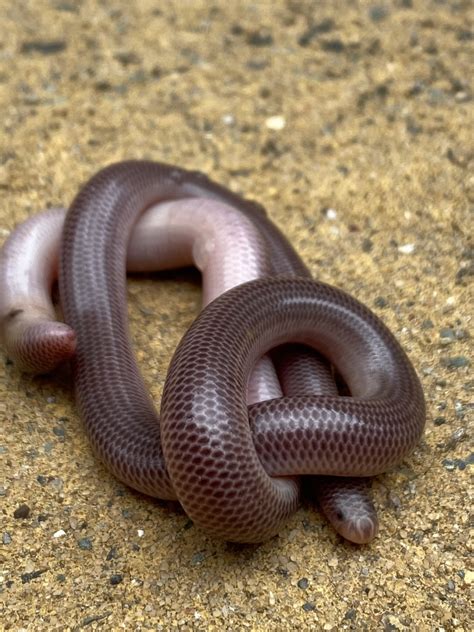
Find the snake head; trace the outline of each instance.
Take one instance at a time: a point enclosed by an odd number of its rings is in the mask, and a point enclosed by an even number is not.
[[[66,324],[51,320],[41,315],[34,315],[22,309],[12,309],[3,320],[2,327],[4,345],[9,357],[21,371],[36,374],[48,373],[64,362],[70,359],[74,356],[76,348],[76,337],[74,331]]]

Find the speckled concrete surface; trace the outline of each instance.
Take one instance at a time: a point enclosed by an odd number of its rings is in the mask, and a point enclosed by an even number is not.
[[[469,565],[469,413],[470,281],[473,271],[468,208],[474,197],[474,181],[470,170],[472,38],[468,1],[315,2],[311,1],[246,2],[141,0],[135,8],[124,0],[37,0],[28,3],[2,2],[0,54],[0,228],[2,240],[16,224],[43,207],[70,202],[79,185],[102,165],[127,157],[147,157],[203,170],[219,181],[262,202],[309,263],[315,276],[348,290],[377,311],[402,342],[422,377],[429,408],[424,442],[401,466],[374,482],[374,493],[381,517],[381,534],[371,546],[356,547],[342,541],[310,505],[301,509],[276,539],[257,547],[239,547],[213,541],[198,531],[174,505],[153,501],[119,485],[93,458],[74,407],[68,375],[30,379],[19,374],[3,355],[0,368],[2,565],[0,629],[10,630],[434,630],[472,630],[470,591],[474,574]],[[158,402],[171,351],[199,308],[198,275],[185,272],[130,281],[131,324],[141,367]]]

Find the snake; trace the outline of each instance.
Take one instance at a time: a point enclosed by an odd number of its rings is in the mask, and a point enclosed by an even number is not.
[[[322,485],[326,499],[354,497],[365,499],[356,482],[383,472],[400,462],[415,446],[423,432],[425,413],[423,392],[415,370],[393,334],[370,310],[341,290],[311,279],[306,267],[279,230],[267,218],[263,208],[221,187],[200,173],[148,161],[127,161],[104,168],[81,189],[67,214],[60,238],[59,289],[66,324],[63,333],[73,355],[76,398],[94,449],[113,473],[136,489],[161,498],[177,498],[193,521],[211,534],[229,541],[260,542],[276,534],[298,505],[300,496],[299,476],[308,475]],[[135,360],[129,337],[126,307],[126,258],[132,232],[146,209],[160,201],[177,201],[205,198],[226,204],[250,219],[265,242],[271,275],[242,283],[213,298],[186,333],[173,356],[165,384],[159,421]],[[276,347],[289,343],[273,356],[282,373],[290,376],[281,395],[248,405],[251,377],[260,358]],[[308,346],[322,354],[338,370],[351,395],[342,397],[330,383],[312,392],[312,375],[323,363],[307,350]],[[24,308],[12,305],[1,320],[22,339]],[[343,505],[339,503],[335,520],[345,521]]]

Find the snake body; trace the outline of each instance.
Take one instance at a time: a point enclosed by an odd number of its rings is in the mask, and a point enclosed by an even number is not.
[[[88,182],[73,202],[64,226],[60,262],[60,293],[66,321],[75,333],[75,384],[79,406],[95,451],[118,477],[141,491],[164,498],[178,498],[192,519],[212,534],[231,541],[256,542],[272,536],[298,504],[299,488],[295,475],[321,475],[321,500],[335,506],[347,496],[364,503],[364,492],[355,479],[335,479],[330,477],[368,477],[390,468],[414,447],[424,427],[424,401],[420,383],[407,357],[385,326],[366,308],[345,293],[310,279],[307,269],[277,228],[268,221],[263,210],[198,174],[156,163],[133,161],[107,167]],[[164,390],[160,424],[136,365],[128,336],[125,279],[126,255],[132,231],[143,211],[158,201],[201,197],[231,205],[252,221],[267,244],[269,272],[279,278],[265,278],[240,285],[214,300],[201,314],[181,342],[172,361]],[[266,351],[285,343],[302,343],[320,351],[338,370],[350,389],[351,397],[339,397],[326,364],[315,355],[293,347],[279,353],[284,397],[247,406],[247,387],[256,362]],[[344,516],[336,509],[336,518],[344,522]]]

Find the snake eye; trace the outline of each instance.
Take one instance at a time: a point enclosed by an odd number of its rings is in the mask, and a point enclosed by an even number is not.
[[[9,320],[13,320],[15,317],[24,312],[24,310],[22,309],[13,309],[8,313],[7,317]]]

